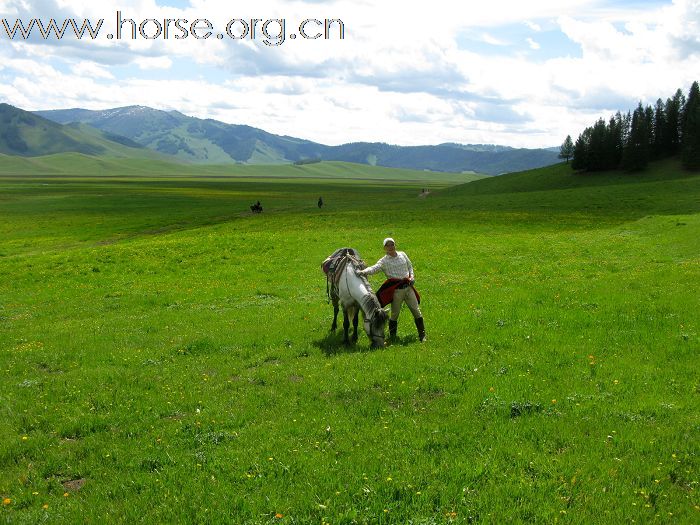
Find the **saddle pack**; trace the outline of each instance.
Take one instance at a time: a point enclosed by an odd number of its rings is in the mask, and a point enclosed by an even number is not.
[[[335,251],[322,262],[321,269],[326,276],[327,282],[327,296],[330,301],[337,285],[337,282],[340,275],[341,263],[346,260],[346,255],[351,255],[355,260],[362,261],[359,252],[352,248],[346,247],[344,248],[340,248]]]
[[[360,254],[355,249],[346,247],[338,249],[325,259],[321,265],[322,271],[328,276],[335,273],[338,266],[345,256],[345,255],[350,254],[356,259],[361,260]]]

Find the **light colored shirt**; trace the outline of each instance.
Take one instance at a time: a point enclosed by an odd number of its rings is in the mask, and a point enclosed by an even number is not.
[[[375,264],[367,268],[363,272],[363,274],[372,275],[382,270],[388,278],[392,278],[405,279],[403,278],[413,279],[414,277],[412,264],[405,252],[397,251],[397,255],[393,257],[388,254],[384,256]]]

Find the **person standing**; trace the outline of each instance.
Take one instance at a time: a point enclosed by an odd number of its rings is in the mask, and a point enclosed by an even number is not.
[[[391,303],[391,313],[389,323],[390,339],[395,339],[398,326],[398,319],[402,304],[405,302],[412,314],[418,333],[418,337],[421,342],[426,341],[426,335],[422,313],[419,306],[420,297],[414,286],[415,278],[412,264],[405,252],[396,250],[396,243],[392,237],[384,238],[383,245],[386,254],[374,265],[358,271],[358,275],[371,275],[381,271],[386,275],[387,279],[379,289],[377,293],[381,306]]]
[[[323,205],[323,200],[321,196],[320,196],[318,200],[318,208],[321,209]]]

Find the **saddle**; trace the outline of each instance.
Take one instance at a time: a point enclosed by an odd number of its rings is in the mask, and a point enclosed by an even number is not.
[[[325,259],[321,265],[321,269],[327,276],[336,272],[341,262],[344,258],[348,254],[360,261],[362,260],[359,253],[355,249],[346,247],[338,249]]]
[[[345,256],[349,255],[364,267],[364,262],[361,258],[359,252],[353,248],[345,247],[336,250],[321,263],[321,270],[326,274],[327,282],[327,296],[330,301],[333,291],[337,289],[337,284],[343,269],[348,260]]]

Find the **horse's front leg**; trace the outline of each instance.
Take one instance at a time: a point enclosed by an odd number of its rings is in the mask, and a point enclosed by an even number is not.
[[[358,324],[359,308],[354,310],[355,311],[353,319],[353,333],[352,340],[353,342],[357,342],[358,338]]]
[[[331,332],[335,332],[337,328],[337,318],[339,311],[339,307],[337,301],[333,301],[333,312],[334,310],[333,316],[333,320],[331,328]]]

